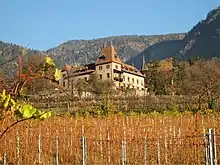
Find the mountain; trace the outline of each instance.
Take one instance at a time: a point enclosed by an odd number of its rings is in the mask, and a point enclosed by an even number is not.
[[[101,50],[101,49],[106,42],[112,42],[116,49],[121,60],[125,62],[138,54],[148,47],[163,41],[176,40],[182,39],[185,35],[181,33],[182,34],[173,34],[161,35],[143,36],[145,35],[139,36],[135,35],[119,36],[103,38],[91,40],[76,40],[68,41],[54,48],[47,50],[46,53],[50,54],[53,58],[68,64],[74,63],[77,64],[82,64],[95,62],[95,61],[99,54]]]
[[[26,59],[30,57],[36,55],[34,56],[39,56],[46,55],[44,54],[46,53],[35,50],[25,48],[21,46],[10,43],[8,43],[0,41],[0,73],[4,75],[5,76],[12,76],[16,73],[17,67],[17,58],[15,58],[19,55],[23,55],[23,59]]]
[[[17,55],[20,55],[22,50],[22,46],[21,48],[20,46],[9,43],[7,43],[0,41],[0,70],[1,74],[6,75],[13,75],[11,74],[15,73],[16,67],[16,60],[15,60]],[[7,64],[4,65],[4,63],[6,63],[7,61]],[[9,61],[11,62],[8,62]]]
[[[183,39],[175,40],[166,40],[155,44],[151,46],[146,48],[146,49],[136,56],[127,61],[128,64],[133,64],[140,69],[142,65],[142,60],[144,56],[146,62],[151,62],[155,60],[162,60],[168,57],[175,57],[176,59],[183,60],[194,59],[198,57],[205,59],[210,59],[214,57],[220,57],[220,6],[208,13],[206,19],[201,21],[196,25],[187,33]]]
[[[143,57],[145,58],[145,62],[152,62],[156,60],[162,60],[168,57],[172,57],[176,56],[176,54],[180,48],[182,40],[166,40],[153,45],[149,47],[142,52],[136,56],[127,61],[126,62],[126,63],[131,64],[138,68],[139,69],[141,69],[143,61]]]
[[[184,34],[169,34],[165,35],[140,36],[135,35],[109,37],[105,38],[90,40],[76,40],[68,41],[54,48],[50,49],[46,51],[39,51],[22,47],[22,46],[4,42],[0,41],[0,72],[4,75],[14,75],[17,69],[16,62],[16,56],[26,53],[26,57],[31,56],[39,56],[48,54],[53,57],[58,67],[62,68],[65,63],[70,64],[74,63],[78,64],[82,64],[94,62],[99,54],[101,49],[106,42],[113,42],[120,57],[122,61],[126,61],[135,56],[146,48],[162,41],[170,40],[174,40],[183,38]],[[3,63],[14,58],[8,65],[1,65]]]
[[[191,58],[191,59],[196,57],[197,56],[201,57],[202,58],[209,59],[213,57],[220,57],[220,6],[219,6],[208,13],[206,19],[201,21],[190,30],[182,41],[181,48],[178,53],[185,59]]]

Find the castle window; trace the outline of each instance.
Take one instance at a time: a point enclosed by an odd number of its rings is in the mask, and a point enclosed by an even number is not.
[[[118,65],[115,65],[115,68],[118,69]]]
[[[109,69],[110,67],[110,65],[106,65],[106,68]]]
[[[100,79],[102,79],[102,74],[100,74]]]
[[[102,70],[102,66],[99,66],[99,70]]]
[[[137,78],[137,84],[139,84],[139,80]]]
[[[105,56],[103,55],[98,58],[100,59],[105,59]]]
[[[110,78],[110,73],[107,73],[107,78]]]
[[[134,83],[134,78],[132,78],[132,83]]]
[[[125,76],[123,76],[123,80],[125,80]]]
[[[128,77],[128,82],[130,82],[130,77]]]

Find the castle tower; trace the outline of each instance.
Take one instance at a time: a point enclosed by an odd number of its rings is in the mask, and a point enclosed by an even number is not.
[[[104,44],[104,46],[102,49],[100,54],[97,59],[95,64],[95,68],[96,72],[101,80],[110,80],[115,81],[113,80],[117,79],[121,77],[121,69],[122,63],[111,41],[110,43],[106,44]],[[116,84],[116,86],[119,86],[119,82],[118,82],[114,84]]]
[[[146,66],[144,54],[143,54],[142,58],[142,62],[141,71],[143,71],[147,70],[147,67]]]
[[[95,65],[98,65],[107,63],[114,62],[120,64],[121,64],[121,61],[112,43],[112,41],[110,44],[106,44],[105,42],[103,49],[102,49],[100,54],[96,61]]]

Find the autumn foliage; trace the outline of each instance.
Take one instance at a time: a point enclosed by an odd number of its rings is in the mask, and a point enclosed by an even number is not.
[[[28,121],[17,125],[14,129],[7,133],[5,137],[0,142],[7,154],[8,159],[13,163],[28,164],[39,163],[39,143],[41,148],[40,157],[40,164],[53,164],[56,151],[56,136],[59,140],[59,164],[82,164],[82,149],[81,138],[83,129],[86,138],[87,160],[89,164],[121,164],[122,158],[122,141],[126,138],[126,148],[127,164],[156,164],[204,164],[205,160],[204,149],[204,139],[207,128],[215,128],[218,135],[220,130],[218,125],[220,124],[219,115],[215,113],[207,115],[196,114],[196,115],[189,114],[175,115],[160,115],[156,113],[148,115],[132,115],[128,116],[120,115],[111,115],[107,117],[88,117],[84,118],[78,117],[55,117],[41,122],[33,121]],[[218,145],[219,137],[217,136],[217,150],[219,154],[220,149]]]

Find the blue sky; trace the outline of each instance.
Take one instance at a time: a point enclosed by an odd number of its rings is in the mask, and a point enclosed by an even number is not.
[[[136,35],[147,34],[160,34],[182,32],[186,32],[192,28],[199,21],[205,18],[208,12],[220,4],[220,0],[0,0],[0,14],[1,18],[0,29],[0,40],[30,47],[34,49],[45,50],[56,46],[68,40],[81,39],[90,39],[111,36],[130,34]]]

